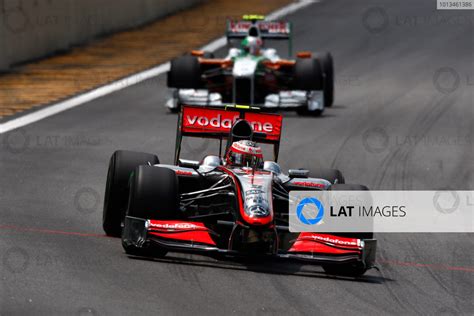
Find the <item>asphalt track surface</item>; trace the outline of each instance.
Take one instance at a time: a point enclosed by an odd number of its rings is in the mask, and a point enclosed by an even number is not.
[[[378,234],[379,248],[377,259],[381,271],[372,270],[361,280],[327,277],[319,267],[277,263],[219,263],[205,257],[173,254],[161,261],[131,259],[123,253],[119,240],[103,236],[101,225],[102,204],[108,160],[112,152],[119,148],[158,153],[162,162],[171,162],[174,144],[176,117],[161,107],[167,97],[163,76],[3,135],[0,159],[0,213],[1,314],[201,314],[404,314],[457,315],[474,313],[474,288],[473,236],[468,234]],[[473,190],[473,152],[474,16],[472,11],[436,11],[435,1],[344,1],[332,0],[314,4],[288,17],[295,22],[295,47],[299,50],[328,50],[333,53],[337,69],[337,103],[320,118],[305,118],[286,112],[280,163],[286,168],[314,165],[331,166],[341,169],[349,182],[366,184],[373,189],[421,190],[454,189]],[[197,155],[208,143],[186,145],[187,151]]]

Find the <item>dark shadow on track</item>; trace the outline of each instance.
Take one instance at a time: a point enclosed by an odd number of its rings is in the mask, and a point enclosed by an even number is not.
[[[183,257],[169,255],[161,258],[155,257],[145,257],[129,256],[130,259],[151,261],[171,264],[184,265],[222,269],[226,270],[245,271],[267,274],[319,278],[330,279],[353,282],[373,284],[382,284],[386,282],[393,282],[393,279],[377,276],[368,275],[358,278],[328,275],[322,271],[315,270],[316,265],[311,265],[291,260],[268,259],[262,260],[249,259],[235,258],[221,258],[221,260],[211,260],[198,259],[194,256]]]

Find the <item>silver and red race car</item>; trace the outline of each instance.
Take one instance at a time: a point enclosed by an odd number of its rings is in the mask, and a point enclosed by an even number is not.
[[[126,151],[116,151],[111,158],[108,172],[103,217],[103,227],[107,235],[121,237],[126,254],[141,256],[165,256],[168,251],[193,252],[215,256],[268,256],[301,260],[321,265],[328,274],[351,276],[360,276],[373,266],[375,256],[376,242],[372,233],[331,234],[313,233],[290,233],[289,228],[289,192],[311,190],[367,190],[365,186],[345,184],[341,171],[333,169],[311,171],[300,169],[293,169],[284,174],[277,162],[282,125],[282,115],[239,110],[235,108],[225,110],[221,109],[183,106],[179,116],[174,165],[162,164],[156,155]],[[201,161],[187,160],[180,158],[183,137],[195,137],[215,139],[220,144],[218,152],[203,157]],[[273,147],[273,160],[264,161],[260,143]]]
[[[320,115],[326,107],[332,106],[334,97],[334,73],[332,56],[328,53],[321,53],[299,52],[296,59],[285,59],[280,57],[275,49],[265,47],[265,42],[269,40],[287,40],[289,44],[289,57],[291,54],[291,23],[276,21],[264,21],[262,16],[247,16],[241,21],[227,20],[227,38],[229,43],[241,41],[240,47],[231,48],[225,58],[215,58],[212,53],[201,51],[194,51],[189,54],[174,59],[171,63],[171,68],[168,74],[168,87],[172,88],[172,97],[165,105],[172,111],[179,111],[182,104],[204,106],[223,106],[227,104],[248,104],[267,109],[295,109],[299,114],[314,115]]]

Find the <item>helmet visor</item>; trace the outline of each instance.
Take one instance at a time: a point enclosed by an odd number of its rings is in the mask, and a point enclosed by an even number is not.
[[[231,164],[246,167],[250,167],[252,168],[261,166],[263,162],[262,158],[258,157],[254,155],[232,152],[229,157],[230,161]]]

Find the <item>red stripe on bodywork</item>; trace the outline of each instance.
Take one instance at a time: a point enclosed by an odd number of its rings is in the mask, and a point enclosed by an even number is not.
[[[168,221],[150,220],[150,224],[148,228],[149,235],[174,240],[178,240],[194,242],[206,244],[211,245],[216,245],[214,241],[210,235],[210,231],[203,223],[195,222],[173,221]]]

